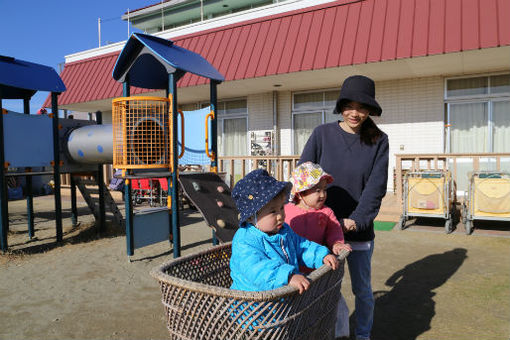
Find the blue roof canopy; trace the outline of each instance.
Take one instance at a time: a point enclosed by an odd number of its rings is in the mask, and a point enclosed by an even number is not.
[[[38,91],[42,91],[55,92],[59,93],[64,92],[66,88],[62,80],[53,68],[43,65],[25,61],[6,56],[0,56],[0,99],[19,99],[30,98]]]
[[[224,77],[205,59],[200,55],[176,45],[171,41],[161,38],[139,33],[133,33],[121,52],[116,62],[112,75],[115,80],[123,82],[129,73],[129,84],[132,86],[151,89],[166,89],[168,86],[168,74],[175,73],[178,79],[188,72],[219,82],[224,81]]]

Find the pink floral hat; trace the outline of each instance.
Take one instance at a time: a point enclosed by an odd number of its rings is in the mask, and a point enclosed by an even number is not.
[[[291,192],[290,201],[294,201],[296,193],[302,192],[312,188],[318,184],[324,177],[329,185],[329,183],[333,182],[333,177],[322,169],[320,165],[308,161],[297,166],[293,171],[291,175],[290,182],[292,183],[293,187]]]

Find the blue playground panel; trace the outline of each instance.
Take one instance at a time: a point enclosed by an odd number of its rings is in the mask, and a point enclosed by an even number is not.
[[[49,116],[43,115],[30,115],[12,112],[3,115],[4,123],[4,142],[5,162],[9,162],[9,167],[34,167],[51,166],[51,163],[54,159],[54,155],[52,139],[53,137],[52,120]]]
[[[134,248],[136,249],[164,241],[169,241],[170,235],[170,210],[166,207],[159,208],[153,208],[135,211],[133,215],[133,240]]]

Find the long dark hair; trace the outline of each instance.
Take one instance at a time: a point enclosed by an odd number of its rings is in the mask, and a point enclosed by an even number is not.
[[[369,145],[374,145],[383,134],[382,130],[379,129],[373,120],[369,117],[367,117],[367,118],[363,123],[360,130],[360,138],[362,143]]]

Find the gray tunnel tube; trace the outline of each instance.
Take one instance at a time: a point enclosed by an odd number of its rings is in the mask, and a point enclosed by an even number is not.
[[[91,125],[85,126],[75,129],[69,134],[67,142],[67,149],[70,156],[76,162],[88,164],[111,163],[113,162],[113,139],[112,124],[105,124],[101,125]]]

